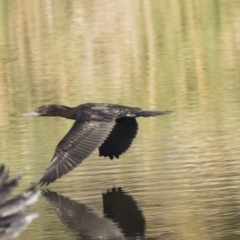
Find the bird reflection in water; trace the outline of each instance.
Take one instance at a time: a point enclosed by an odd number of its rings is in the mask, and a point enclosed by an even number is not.
[[[45,198],[53,205],[58,215],[62,222],[68,226],[78,235],[77,239],[96,239],[117,240],[124,239],[124,236],[121,231],[113,221],[109,219],[100,217],[95,213],[93,209],[89,207],[85,204],[81,203],[59,194],[48,190],[43,190],[42,193]]]
[[[162,232],[158,237],[148,238],[150,237],[145,237],[145,233],[146,223],[144,216],[136,201],[132,196],[128,194],[120,187],[118,188],[113,188],[105,193],[103,193],[103,208],[104,216],[112,220],[121,228],[126,240],[164,240],[171,239],[177,235],[175,235],[166,231]]]
[[[113,189],[103,194],[103,209],[105,217],[111,219],[123,230],[125,237],[142,236],[144,235],[145,227],[146,225],[144,217],[142,212],[138,206],[137,203],[131,195],[129,195],[120,188],[111,188]]]
[[[144,234],[145,226],[145,220],[141,211],[137,205],[137,203],[131,196],[127,194],[120,188],[113,188],[112,190],[105,193],[103,193],[103,205],[105,217],[101,217],[96,214],[93,209],[84,204],[58,194],[58,193],[47,190],[42,192],[43,196],[55,207],[55,209],[63,223],[67,224],[70,228],[76,232],[84,239],[126,239],[127,236],[134,235],[139,237]]]
[[[85,204],[76,201],[52,191],[46,190],[42,190],[43,195],[54,207],[61,221],[72,229],[76,234],[77,232],[78,239],[91,240],[95,239],[116,240],[122,239],[129,240],[155,240],[170,239],[171,234],[167,233],[162,234],[156,238],[147,238],[144,236],[146,223],[143,214],[138,205],[135,199],[120,188],[113,188],[102,194],[104,217],[97,215],[94,210]]]
[[[36,202],[40,194],[34,187],[29,188],[19,195],[9,200],[11,194],[15,189],[18,185],[22,175],[19,175],[13,179],[9,181],[9,171],[5,169],[5,165],[1,165],[0,168],[0,240],[9,240],[17,237],[23,229],[27,227],[30,222],[38,216],[36,213],[25,215],[22,214],[26,209]]]

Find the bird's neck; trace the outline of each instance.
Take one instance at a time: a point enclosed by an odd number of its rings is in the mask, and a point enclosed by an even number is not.
[[[61,117],[69,119],[74,119],[75,121],[76,117],[76,111],[75,113],[74,108],[69,107],[62,105],[60,105],[59,108],[59,110],[56,115]]]

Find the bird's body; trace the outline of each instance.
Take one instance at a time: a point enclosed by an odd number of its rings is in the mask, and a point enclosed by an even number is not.
[[[48,184],[54,181],[70,171],[78,165],[85,159],[97,148],[99,148],[99,156],[109,157],[110,159],[117,158],[130,147],[133,140],[136,136],[138,128],[136,117],[147,117],[167,114],[171,111],[149,111],[134,107],[129,107],[121,105],[117,105],[102,103],[86,103],[73,108],[56,104],[41,106],[34,111],[25,115],[50,116],[58,116],[75,120],[75,122],[69,131],[57,146],[49,167],[44,175],[40,180],[41,185]]]

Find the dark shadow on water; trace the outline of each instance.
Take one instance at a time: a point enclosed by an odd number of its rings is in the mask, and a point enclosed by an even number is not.
[[[110,239],[114,240],[123,239],[137,239],[141,240],[146,239],[150,240],[159,239],[168,239],[168,236],[163,237],[163,235],[157,238],[145,238],[144,236],[146,224],[144,216],[135,199],[120,188],[113,188],[102,194],[104,217],[102,217],[95,213],[93,209],[87,205],[71,199],[70,198],[48,190],[42,191],[42,194],[51,205],[54,206],[56,212],[63,223],[73,230],[75,234],[77,234],[77,239],[85,239],[83,240],[92,239]]]
[[[145,237],[146,222],[142,211],[139,206],[137,202],[131,195],[126,192],[120,187],[118,188],[113,188],[109,190],[102,194],[103,204],[103,213],[105,217],[111,219],[121,228],[123,233],[124,233],[125,239],[152,240],[156,240],[171,239],[168,237],[172,237],[172,234],[168,232],[164,232],[159,236],[155,238],[149,238]]]
[[[133,197],[122,190],[122,188],[113,188],[102,195],[103,197],[103,209],[105,217],[111,219],[123,230],[125,237],[130,237],[138,235],[139,236],[144,236],[146,224],[144,217],[142,212],[138,206],[136,201]]]

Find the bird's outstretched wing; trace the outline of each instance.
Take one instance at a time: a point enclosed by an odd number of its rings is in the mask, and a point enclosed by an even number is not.
[[[76,167],[85,159],[97,148],[101,145],[108,136],[116,123],[115,119],[110,116],[106,116],[99,119],[88,119],[88,120],[78,117],[72,127],[62,140],[61,140],[56,148],[54,155],[51,161],[51,163],[46,172],[39,182],[40,185],[47,185],[52,182],[64,175]]]
[[[99,148],[99,156],[109,157],[110,159],[117,158],[123,153],[130,147],[133,140],[136,137],[138,129],[138,125],[136,119],[134,118],[124,118],[117,120],[117,123],[108,137],[105,141]]]

